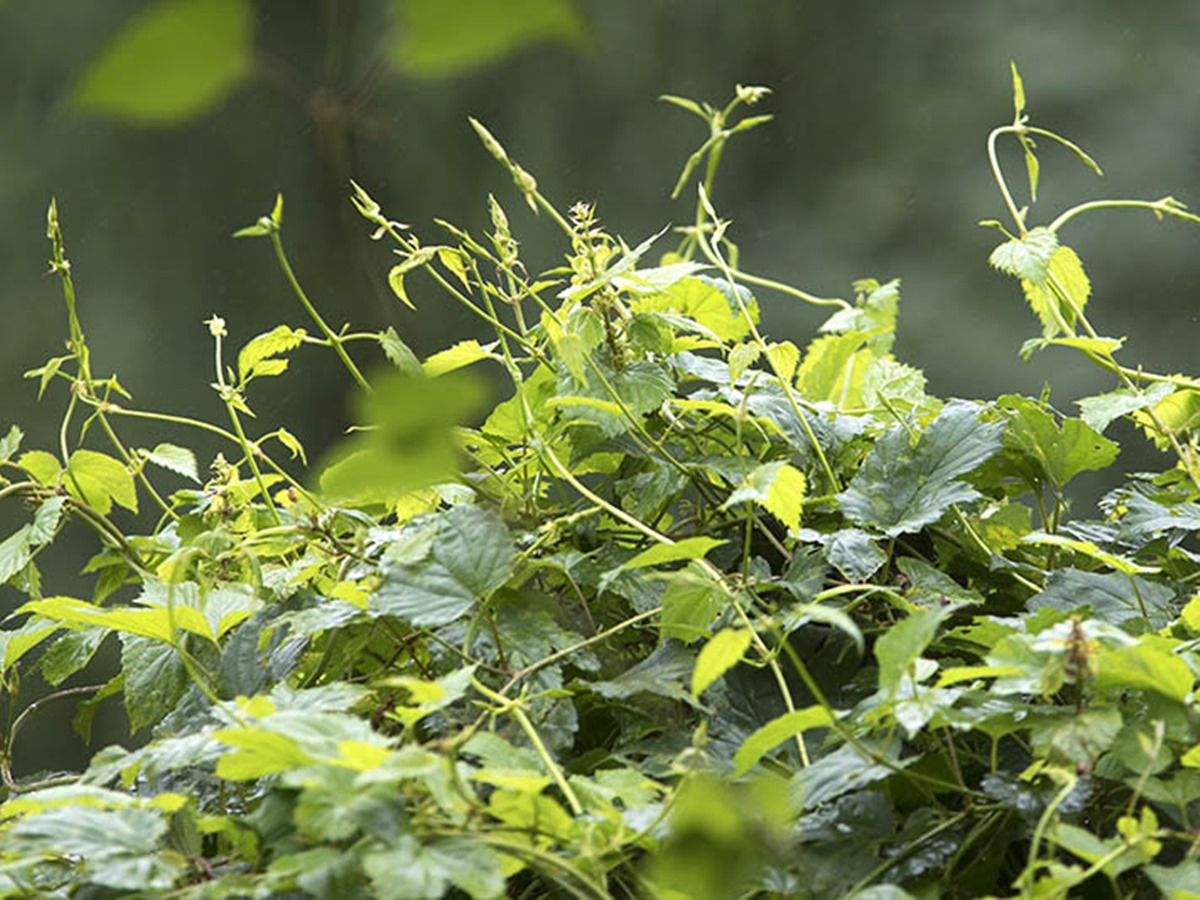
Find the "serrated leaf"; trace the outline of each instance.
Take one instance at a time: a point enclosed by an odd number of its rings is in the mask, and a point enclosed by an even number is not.
[[[486,0],[459,0],[451,5],[438,0],[392,0],[399,26],[390,54],[392,62],[407,74],[419,77],[444,77],[463,73],[499,60],[528,45],[547,42],[559,42],[576,45],[584,41],[585,23],[569,0],[507,0],[503,7]]]
[[[766,351],[766,357],[781,380],[790,383],[794,377],[799,363],[800,351],[791,341],[783,341],[769,346]]]
[[[465,340],[457,343],[447,349],[434,354],[427,358],[422,365],[424,373],[431,378],[471,365],[482,360],[492,358],[491,346],[485,347],[475,340]]]
[[[24,436],[23,431],[16,425],[12,425],[3,439],[0,439],[0,463],[4,463],[8,461],[19,448],[21,442]]]
[[[728,507],[741,502],[752,501],[766,510],[792,532],[799,530],[801,514],[806,488],[806,481],[803,473],[784,461],[776,461],[758,466],[750,473],[739,487],[733,491],[723,506]]]
[[[86,68],[71,94],[74,108],[150,125],[169,125],[211,110],[250,75],[253,67],[253,14],[249,0],[161,0],[137,13]]]
[[[812,706],[807,708],[788,712],[773,719],[753,732],[742,744],[733,757],[734,770],[733,777],[738,778],[756,765],[766,754],[785,741],[809,729],[827,726],[833,722],[828,710],[821,706]]]
[[[307,334],[304,329],[293,329],[285,325],[280,325],[270,331],[259,335],[252,339],[243,347],[238,356],[238,369],[239,381],[243,383],[254,377],[279,374],[287,368],[287,359],[271,359],[295,349],[300,346]]]
[[[137,513],[137,497],[133,476],[121,461],[105,454],[85,449],[78,449],[70,456],[64,481],[69,493],[77,499],[89,505],[102,515],[106,515],[112,510],[113,501],[132,512]]]
[[[734,346],[729,353],[728,360],[730,375],[730,382],[736,384],[748,368],[757,362],[761,353],[758,345],[753,343],[741,343]]]
[[[6,584],[15,575],[24,569],[31,560],[33,543],[31,535],[32,525],[25,525],[9,536],[0,545],[0,585]]]
[[[1119,446],[1100,435],[1080,419],[1066,419],[1059,425],[1052,414],[1031,399],[1008,394],[997,400],[997,406],[1011,414],[1004,436],[1004,444],[1028,456],[1051,483],[1060,488],[1082,471],[1098,471],[1106,468],[1117,458]]]
[[[657,544],[640,553],[623,564],[621,568],[627,570],[668,563],[703,558],[712,548],[723,545],[726,541],[705,537],[691,537],[668,544]]]
[[[989,263],[998,270],[1038,286],[1044,286],[1049,275],[1051,258],[1058,246],[1057,234],[1049,228],[1040,226],[1029,230],[1022,238],[1012,239],[996,247],[989,256]]]
[[[707,687],[740,662],[751,642],[752,636],[748,629],[727,629],[718,633],[702,647],[697,657],[691,680],[691,693],[693,697],[699,697]]]
[[[172,471],[197,483],[200,482],[195,454],[189,449],[168,443],[159,443],[151,450],[142,452],[147,460],[161,467]]]
[[[877,527],[889,536],[915,532],[939,519],[951,505],[976,499],[979,492],[958,478],[976,468],[1000,450],[1002,426],[980,423],[973,405],[956,400],[948,404],[913,446],[901,427],[891,428],[875,445],[845,491],[837,495],[843,513],[857,524]]]
[[[724,282],[702,276],[691,276],[680,279],[665,291],[636,297],[630,302],[635,311],[675,313],[690,319],[724,342],[740,341],[750,333],[750,324],[732,299]],[[752,295],[746,294],[743,299],[754,323],[758,321],[758,306]]]
[[[131,732],[161,720],[174,709],[187,684],[187,673],[174,647],[151,638],[123,633],[122,638],[121,668],[124,675],[124,696]]]
[[[389,326],[385,331],[379,333],[378,338],[381,348],[389,360],[403,375],[414,376],[424,375],[424,371],[419,360],[411,349],[398,335],[393,327]]]
[[[1022,286],[1027,302],[1043,324],[1043,337],[1052,338],[1061,333],[1065,324],[1068,331],[1073,328],[1079,316],[1085,308],[1091,292],[1090,282],[1077,255],[1070,247],[1059,245],[1052,252],[1044,280],[1040,282],[1022,277]]]
[[[692,567],[669,575],[661,598],[660,631],[663,638],[671,638],[690,643],[701,637],[708,635],[711,627],[718,614],[727,607],[729,600],[726,590],[705,573]]]
[[[1130,389],[1119,389],[1105,394],[1084,398],[1076,402],[1081,410],[1081,419],[1098,433],[1103,433],[1111,423],[1122,416],[1156,405],[1168,396],[1174,391],[1174,386],[1168,383],[1156,383],[1144,390]]]

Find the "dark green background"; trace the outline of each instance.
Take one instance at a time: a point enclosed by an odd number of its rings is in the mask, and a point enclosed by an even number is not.
[[[483,231],[488,191],[506,205],[532,268],[557,264],[562,250],[553,225],[533,218],[465,123],[469,114],[484,121],[559,205],[592,199],[606,225],[632,242],[691,215],[693,195],[672,203],[667,196],[684,158],[705,137],[701,122],[655,99],[664,91],[724,104],[737,82],[775,88],[760,108],[778,120],[734,141],[717,185],[717,207],[732,220],[744,267],[826,295],[845,295],[856,277],[903,278],[899,357],[927,371],[932,394],[973,397],[1038,390],[1049,380],[1060,408],[1109,384],[1066,351],[1047,351],[1022,364],[1015,352],[1038,329],[1015,284],[986,266],[998,236],[975,222],[1004,215],[983,151],[987,130],[1012,118],[1009,59],[1021,66],[1034,122],[1064,132],[1093,153],[1109,174],[1097,180],[1064,153],[1043,145],[1043,193],[1031,221],[1048,223],[1065,205],[1100,196],[1177,197],[1200,207],[1200,82],[1196,70],[1200,6],[1193,1],[960,3],[578,0],[588,33],[583,47],[541,44],[453,78],[417,79],[384,69],[362,117],[340,124],[326,113],[393,35],[393,5],[380,0],[263,0],[256,4],[255,45],[291,80],[256,78],[211,112],[174,127],[148,128],[72,111],[67,97],[88,64],[146,3],[141,0],[9,0],[0,3],[0,425],[22,424],[27,446],[53,447],[62,389],[35,403],[36,386],[19,375],[62,351],[66,320],[57,279],[45,277],[44,217],[48,199],[57,196],[97,375],[116,371],[141,406],[216,419],[223,413],[212,392],[211,343],[202,321],[214,312],[228,320],[232,347],[282,321],[307,326],[264,241],[234,241],[230,233],[268,211],[277,190],[286,196],[284,238],[301,279],[328,319],[376,329],[390,322],[423,355],[471,334],[475,325],[417,276],[410,281],[419,314],[400,308],[383,283],[391,258],[349,208],[345,179],[355,177],[396,217],[436,242],[435,215]],[[1195,371],[1200,228],[1110,211],[1069,225],[1061,237],[1078,250],[1096,286],[1090,311],[1101,333],[1132,338],[1123,358],[1163,371]],[[296,372],[251,394],[265,430],[282,421],[317,452],[344,424],[348,379],[334,361],[301,353]],[[805,343],[824,315],[787,298],[761,293],[768,333]],[[168,440],[196,447],[205,466],[214,448],[188,434],[131,431],[135,446]],[[67,592],[76,584],[70,546],[47,572],[47,592]],[[1019,156],[1006,154],[1015,188],[1024,181]],[[1142,450],[1122,457],[1126,469],[1150,462]],[[23,511],[2,509],[4,531]]]

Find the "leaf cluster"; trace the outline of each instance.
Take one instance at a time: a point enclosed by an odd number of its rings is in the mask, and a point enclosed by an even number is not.
[[[223,424],[138,408],[116,378],[95,377],[55,206],[47,227],[68,310],[69,352],[28,375],[68,389],[58,448],[26,450],[17,425],[0,442],[0,498],[23,498],[30,520],[0,543],[0,581],[26,595],[0,634],[0,669],[8,714],[1,750],[0,894],[26,896],[93,890],[107,895],[389,897],[1065,896],[1077,891],[1186,896],[1200,878],[1193,827],[1200,810],[1196,687],[1200,633],[1200,480],[1195,423],[1200,383],[1120,366],[1084,311],[1092,285],[1057,232],[1079,209],[1032,228],[995,169],[1016,225],[990,262],[1019,280],[1043,330],[1033,345],[1073,348],[1113,374],[1117,387],[1065,416],[1044,397],[970,401],[929,396],[921,372],[893,358],[900,283],[859,280],[852,301],[821,298],[743,271],[710,194],[725,141],[766,118],[730,119],[766,92],[744,87],[725,109],[668,98],[709,123],[709,137],[685,167],[678,191],[707,159],[694,221],[666,253],[610,235],[589,204],[558,210],[488,130],[473,124],[528,206],[563,232],[564,258],[540,269],[525,261],[502,203],[489,197],[490,231],[479,236],[449,224],[427,245],[354,184],[353,205],[400,257],[386,278],[401,303],[425,307],[431,290],[490,324],[494,340],[460,342],[421,361],[395,331],[333,331],[299,284],[283,249],[283,202],[238,235],[270,243],[306,319],[252,338],[225,364],[226,321],[207,322]],[[354,432],[312,467],[296,438],[253,413],[254,381],[285,376],[294,355],[333,351],[359,389]],[[21,727],[53,700],[77,701],[76,729],[86,737],[100,703],[120,697],[135,739],[97,750],[83,773],[19,772]],[[1079,473],[1113,467],[1120,448],[1102,432],[1124,415],[1174,457],[1164,472],[1126,478],[1089,518],[1072,516],[1067,488]],[[54,595],[38,556],[66,527],[95,534],[89,597]],[[832,309],[820,332],[801,344],[762,335],[758,289]],[[1016,122],[997,130],[1022,142],[1034,191],[1038,171],[1022,86],[1014,68]],[[156,421],[173,436],[149,450],[128,446],[119,435],[124,418]],[[204,480],[183,432],[215,434],[226,444]],[[149,506],[159,517],[147,533],[130,534],[124,516]],[[120,668],[96,681],[103,646],[118,650]],[[1176,201],[1141,204],[1186,219]]]

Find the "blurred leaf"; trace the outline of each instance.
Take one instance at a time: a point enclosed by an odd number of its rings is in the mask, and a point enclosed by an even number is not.
[[[419,77],[442,77],[456,75],[499,60],[533,43],[558,42],[580,45],[584,38],[586,25],[570,0],[506,0],[502,4],[489,0],[392,0],[399,27],[391,53],[392,61],[407,74]]]
[[[402,374],[409,376],[419,376],[424,374],[421,364],[412,350],[398,335],[393,327],[389,326],[385,331],[379,333],[378,338],[382,349],[387,357]]]
[[[669,574],[661,602],[660,630],[663,638],[673,638],[689,643],[709,633],[709,629],[716,617],[728,604],[727,590],[705,573],[690,566],[681,571]]]
[[[0,439],[0,463],[6,463],[18,449],[24,436],[23,431],[17,426],[13,424],[3,439]]]
[[[217,777],[235,781],[245,781],[285,772],[308,765],[315,761],[311,756],[299,747],[295,740],[279,732],[252,726],[220,730],[213,733],[214,738],[224,744],[235,749],[219,758],[216,766]]]
[[[211,110],[252,73],[253,14],[249,0],[161,0],[138,13],[90,64],[72,91],[72,105],[79,110],[107,115],[146,125],[171,125]]]
[[[452,479],[458,471],[459,453],[451,429],[466,422],[477,410],[483,398],[482,383],[462,372],[433,379],[407,377],[397,372],[375,379],[373,394],[358,397],[358,419],[374,430],[353,436],[341,444],[319,478],[322,492],[346,502],[367,504],[393,502],[405,493]]]
[[[1190,695],[1194,682],[1191,671],[1182,658],[1166,648],[1152,646],[1150,636],[1144,636],[1138,645],[1115,648],[1102,647],[1098,655],[1096,681],[1098,687],[1129,688],[1156,692],[1181,703]]]
[[[693,697],[697,697],[717,679],[739,662],[750,645],[752,636],[748,629],[724,629],[703,646],[698,655],[692,677],[691,692]]]

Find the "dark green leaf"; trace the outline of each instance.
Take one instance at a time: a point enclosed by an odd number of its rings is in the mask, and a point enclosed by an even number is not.
[[[132,634],[122,634],[121,666],[125,677],[124,693],[126,709],[132,731],[159,721],[174,708],[187,683],[187,674],[176,650],[171,645],[153,639]]]
[[[1163,628],[1169,620],[1169,610],[1174,594],[1169,587],[1147,581],[1139,576],[1129,576],[1117,573],[1102,574],[1067,568],[1052,572],[1044,590],[1029,601],[1030,610],[1048,607],[1065,612],[1077,612],[1085,607],[1089,608],[1094,617],[1109,624],[1118,625],[1131,619],[1145,617],[1153,629]]]
[[[913,532],[938,520],[951,504],[967,502],[979,496],[975,489],[958,478],[979,466],[1000,449],[1001,426],[978,422],[976,406],[963,402],[951,402],[912,446],[906,432],[900,427],[891,428],[876,444],[845,491],[837,496],[844,514],[857,524],[877,527],[890,536]]]
[[[1096,471],[1109,467],[1117,457],[1119,449],[1115,443],[1103,437],[1079,419],[1065,419],[1060,428],[1051,413],[1029,398],[1009,395],[998,398],[997,407],[1009,411],[1011,416],[1004,437],[1005,445],[1014,448],[1030,457],[1049,481],[1060,488],[1081,471]]]

